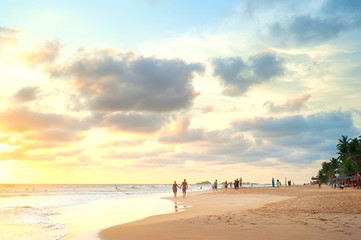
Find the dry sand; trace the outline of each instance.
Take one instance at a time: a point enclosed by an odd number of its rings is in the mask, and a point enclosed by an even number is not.
[[[104,240],[133,240],[194,239],[201,240],[220,239],[224,240],[231,239],[263,240],[268,239],[316,240],[323,239],[361,239],[361,190],[353,189],[334,189],[324,186],[320,189],[316,186],[291,186],[293,187],[269,188],[243,188],[237,191],[233,189],[220,190],[215,194],[211,192],[191,192],[185,199],[181,197],[169,199],[175,202],[175,213],[154,216],[138,221],[105,229],[98,235]],[[183,206],[187,206],[184,211],[180,211]]]

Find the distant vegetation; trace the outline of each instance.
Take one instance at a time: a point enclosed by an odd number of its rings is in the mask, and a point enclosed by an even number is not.
[[[322,162],[322,168],[318,171],[318,176],[321,182],[327,182],[329,178],[335,177],[336,169],[338,170],[340,174],[353,175],[357,172],[361,173],[361,135],[352,139],[347,136],[342,136],[340,140],[339,138],[336,147],[338,150],[338,155],[336,158],[332,158],[329,162]]]

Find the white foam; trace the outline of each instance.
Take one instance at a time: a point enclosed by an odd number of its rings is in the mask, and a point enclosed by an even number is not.
[[[140,196],[141,194],[160,193],[167,193],[172,194],[172,188],[170,184],[160,185],[138,185],[134,184],[122,185],[59,185],[6,185],[0,184],[0,217],[1,221],[0,232],[0,240],[4,239],[9,240],[21,239],[34,240],[43,240],[60,239],[70,234],[66,228],[67,222],[55,219],[58,215],[56,209],[68,207],[84,205],[93,201],[117,196],[121,198],[129,198],[126,196]],[[199,186],[190,186],[190,191],[195,190],[199,190]],[[203,190],[209,189],[209,186],[203,186]]]

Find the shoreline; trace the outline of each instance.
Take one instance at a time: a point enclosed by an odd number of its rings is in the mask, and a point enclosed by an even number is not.
[[[220,189],[215,195],[212,191],[196,192],[190,192],[186,198],[179,197],[176,199],[172,197],[164,198],[172,201],[175,207],[186,205],[185,211],[181,211],[148,217],[144,219],[103,229],[99,234],[100,240],[135,239],[140,240],[145,239],[149,240],[170,239],[197,239],[201,240],[218,239],[297,239],[318,239],[326,237],[330,239],[356,239],[361,229],[361,190],[353,189],[342,190],[338,189],[330,189],[327,185],[318,190],[318,186],[292,186],[277,188],[268,187],[258,188],[243,188],[239,190],[230,189],[226,190]],[[193,207],[188,208],[189,204]]]
[[[172,203],[164,199],[164,196],[168,196],[168,194],[160,193],[155,193],[151,194],[144,194],[134,195],[116,196],[108,198],[100,199],[83,204],[51,209],[53,211],[59,214],[51,216],[51,220],[58,222],[66,223],[65,229],[69,233],[59,239],[64,240],[71,240],[75,239],[80,240],[99,240],[99,233],[101,230],[110,226],[115,226],[119,224],[123,224],[143,219],[150,216],[155,216],[159,214],[165,214],[173,211],[174,208]]]

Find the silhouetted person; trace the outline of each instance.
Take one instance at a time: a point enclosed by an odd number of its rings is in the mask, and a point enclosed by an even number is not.
[[[186,181],[186,180],[185,178],[180,187],[182,188],[183,196],[184,199],[186,196],[186,190],[188,189],[188,185]]]
[[[174,181],[174,183],[172,187],[172,188],[174,195],[175,199],[177,196],[177,189],[181,187],[175,182],[177,181]]]

